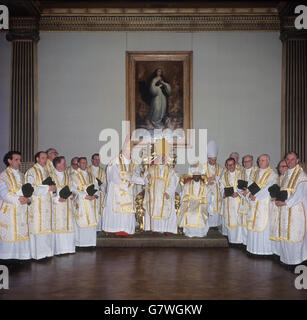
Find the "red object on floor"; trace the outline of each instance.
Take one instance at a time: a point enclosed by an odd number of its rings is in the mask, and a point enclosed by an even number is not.
[[[120,237],[120,236],[129,238],[132,236],[127,233],[123,231],[119,231],[121,232],[115,232],[116,237]]]

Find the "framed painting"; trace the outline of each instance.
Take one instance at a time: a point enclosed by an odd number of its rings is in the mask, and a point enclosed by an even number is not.
[[[126,54],[126,109],[127,119],[130,123],[131,132],[138,131],[141,133],[135,135],[133,139],[137,144],[144,137],[142,132],[147,132],[152,138],[157,139],[174,134],[174,144],[186,146],[190,143],[187,138],[187,129],[192,129],[192,114],[193,110],[192,101],[192,63],[193,56],[191,51],[153,51],[149,52],[141,51],[128,51]]]

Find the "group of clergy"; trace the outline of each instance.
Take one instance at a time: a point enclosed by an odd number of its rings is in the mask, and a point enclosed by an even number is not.
[[[77,246],[86,247],[96,246],[96,230],[100,228],[101,222],[102,201],[104,192],[105,178],[103,169],[99,167],[99,153],[92,156],[92,165],[88,167],[86,157],[72,158],[72,167],[66,168],[66,159],[59,155],[55,149],[51,148],[45,152],[41,151],[35,155],[35,164],[24,175],[20,172],[21,156],[20,152],[10,151],[4,157],[4,162],[7,167],[0,175],[0,259],[40,259],[66,253],[74,253]]]
[[[210,227],[217,229],[232,243],[245,245],[248,252],[261,255],[279,255],[281,261],[287,264],[298,264],[307,259],[306,217],[305,208],[307,204],[307,176],[299,165],[297,153],[291,152],[278,165],[278,175],[270,166],[270,157],[266,154],[259,155],[255,167],[252,154],[244,156],[240,166],[238,153],[233,152],[226,161],[224,168],[217,163],[218,147],[214,141],[210,141],[207,146],[208,159],[202,163],[198,162],[190,165],[189,173],[179,177],[175,170],[174,156],[168,151],[164,140],[157,143],[154,152],[144,153],[144,163],[138,164],[131,159],[131,141],[127,138],[121,152],[103,169],[100,165],[99,153],[93,155],[89,166],[85,157],[73,157],[70,167],[66,167],[66,160],[53,148],[35,154],[35,164],[24,175],[20,172],[21,154],[16,151],[10,151],[4,157],[4,162],[7,167],[0,175],[0,259],[39,259],[65,253],[74,253],[76,247],[96,247],[97,231],[103,231],[107,236],[128,237],[135,233],[137,225],[142,225],[142,230],[154,233],[175,234],[180,230],[188,237],[205,237]],[[135,200],[137,195],[142,195],[143,222],[136,218],[136,209]]]
[[[253,155],[247,155],[242,158],[242,165],[239,164],[239,156],[237,152],[233,152],[226,161],[224,170],[216,164],[216,153],[212,154],[208,144],[208,161],[206,167],[207,177],[212,176],[216,185],[215,204],[215,212],[219,214],[214,221],[215,225],[221,224],[221,233],[228,237],[229,243],[244,245],[249,253],[257,255],[276,255],[280,257],[280,261],[286,264],[293,265],[300,264],[307,259],[306,215],[307,201],[307,175],[299,164],[299,156],[294,152],[289,152],[279,163],[277,167],[277,174],[270,166],[270,157],[267,153],[258,156],[256,165],[253,164]],[[208,226],[212,226],[209,215]],[[211,174],[208,170],[211,166]]]

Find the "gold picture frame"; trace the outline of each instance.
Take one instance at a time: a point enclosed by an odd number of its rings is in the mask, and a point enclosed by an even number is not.
[[[185,139],[180,139],[173,144],[179,146],[188,146],[191,142],[187,135],[187,130],[192,129],[193,119],[192,89],[193,69],[193,51],[126,51],[126,118],[130,123],[130,129],[132,133],[136,129],[144,129],[154,132],[153,129],[169,129],[173,132],[177,129],[182,129],[185,135]],[[141,140],[134,139],[135,144]]]

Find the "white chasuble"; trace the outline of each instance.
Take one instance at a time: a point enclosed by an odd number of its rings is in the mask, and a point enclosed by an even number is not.
[[[72,187],[69,174],[65,170],[64,172],[60,172],[55,169],[52,174],[52,180],[56,183],[57,191],[57,195],[53,199],[53,219],[54,225],[53,227],[54,231],[55,243],[54,254],[75,253],[75,244],[74,223],[73,216],[74,208],[74,204],[71,196],[63,202],[59,201],[60,197],[59,192],[67,185],[71,191]]]
[[[66,171],[66,172],[70,177],[71,180],[72,178],[72,176],[76,170],[71,166],[70,166],[68,167],[67,167],[65,171]]]
[[[280,218],[280,240],[291,243],[297,243],[302,242],[305,236],[306,228],[306,215],[304,206],[302,202],[290,208],[286,206],[281,207]],[[295,192],[298,184],[303,181],[307,181],[307,175],[298,164],[294,169],[288,169],[283,180],[281,184],[281,190],[287,190],[288,194],[288,198]]]
[[[249,201],[249,205],[248,218],[247,222],[249,231],[260,232],[264,232],[269,225],[271,209],[271,199],[268,190],[269,187],[276,183],[277,175],[273,170],[269,167],[265,169],[257,169],[251,182],[255,182],[262,189],[255,195],[256,199],[255,201]]]
[[[102,230],[106,232],[124,232],[130,234],[134,234],[136,221],[135,216],[134,191],[134,184],[144,184],[144,179],[136,175],[135,171],[135,167],[133,163],[130,159],[127,159],[121,154],[109,163],[107,167],[107,187],[105,205],[102,218]]]
[[[168,219],[171,213],[171,209],[173,204],[171,197],[168,200],[164,195],[170,184],[171,179],[175,172],[169,166],[165,165],[164,166],[154,165],[149,168],[148,172],[151,176],[152,180],[150,188],[150,195],[146,191],[145,198],[145,204],[148,212],[150,212],[153,219]]]
[[[240,201],[239,197],[234,198],[232,197],[225,197],[227,198],[223,198],[221,214],[222,214],[225,220],[225,225],[227,229],[236,229],[238,226],[238,209]],[[235,193],[237,189],[237,183],[240,172],[237,168],[234,172],[230,172],[226,169],[223,175],[222,175],[220,180],[221,188],[221,194],[224,194],[224,188],[234,187],[233,188]]]
[[[242,231],[242,227],[240,226],[239,221],[238,209],[240,201],[240,196],[234,198],[230,196],[230,197],[223,198],[222,203],[221,216],[222,214],[222,234],[228,237],[228,241],[231,243],[242,243],[243,241]],[[221,195],[224,195],[224,188],[228,188],[233,187],[235,193],[237,190],[237,183],[240,172],[237,168],[234,172],[230,172],[227,170],[225,170],[221,177],[220,182],[220,189]]]
[[[208,210],[208,203],[207,199],[210,191],[207,185],[202,181],[194,182],[196,181],[192,180],[184,185],[183,194],[179,211],[178,223],[179,227],[198,228],[203,228],[207,227],[207,223],[209,215]]]
[[[106,175],[104,169],[101,167],[96,167],[92,165],[91,164],[88,168],[88,172],[92,175],[96,183],[97,183],[98,189],[97,196],[98,194],[97,204],[97,208],[96,212],[98,224],[97,227],[97,231],[101,231],[102,225],[102,216],[106,191]],[[99,179],[102,184],[99,187],[97,179]]]
[[[24,175],[18,171],[9,167],[0,174],[0,259],[31,259],[31,254],[29,236],[29,228],[28,223],[29,211],[29,207],[27,204],[21,205],[18,197],[23,196],[21,188],[24,183]]]
[[[154,165],[149,167],[148,172],[151,176],[151,183],[145,193],[144,201],[146,210],[145,219],[145,230],[151,230],[155,232],[166,232],[177,233],[177,218],[175,208],[175,192],[179,179],[174,169],[167,165]],[[169,194],[169,199],[166,198],[165,193]]]
[[[45,167],[48,172],[48,176],[52,176],[53,172],[55,169],[53,163],[52,164],[51,160],[47,159],[47,162]]]
[[[266,255],[270,255],[274,252],[273,248],[274,248],[272,241],[270,239],[270,223],[272,208],[273,205],[268,191],[269,187],[276,183],[278,177],[276,173],[269,167],[265,169],[257,169],[253,178],[248,182],[252,183],[255,182],[259,186],[261,190],[255,194],[255,200],[249,200],[248,222],[247,220],[248,228],[247,245],[246,250],[253,254]]]
[[[28,216],[29,208],[28,204],[21,205],[19,201],[19,197],[23,196],[21,188],[24,183],[24,178],[23,174],[16,170],[14,170],[8,167],[0,175],[0,180],[5,183],[8,192],[5,196],[0,202],[0,240],[7,242],[16,242],[29,240]]]
[[[53,256],[54,254],[54,245],[53,222],[53,193],[49,189],[49,185],[43,185],[42,183],[49,175],[48,170],[37,163],[33,167],[28,170],[25,175],[27,183],[31,183],[34,189],[30,210],[31,213],[29,221],[31,252],[32,258],[37,259]]]
[[[281,207],[276,206],[275,202],[272,202],[272,208],[270,220],[270,240],[272,240],[272,253],[278,255],[280,255],[280,217]],[[277,182],[276,182],[279,187],[281,186],[281,183],[284,178],[284,175],[282,175],[277,178]]]
[[[245,197],[243,194],[243,190],[238,189],[238,191],[240,198],[240,202],[238,210],[238,216],[239,220],[238,222],[239,224],[242,228],[242,241],[244,245],[246,245],[247,239],[247,218],[249,207],[249,202],[248,193]],[[247,169],[243,167],[243,168],[240,173],[239,178],[240,180],[247,181],[247,182],[251,180],[254,175],[254,174],[257,169],[256,167],[252,167],[248,169]]]
[[[280,257],[281,261],[287,264],[299,264],[306,260],[307,260],[307,248],[306,233],[302,241],[298,243],[292,243],[284,241],[280,241]],[[288,208],[292,208],[298,205],[303,205],[305,210],[307,207],[307,180],[305,174],[305,179],[300,181],[302,182],[296,184],[296,187],[294,192],[289,198],[286,202]],[[306,215],[306,210],[305,213]],[[306,229],[306,224],[305,227]]]
[[[31,183],[34,189],[31,206],[30,205],[31,212],[29,222],[30,220],[30,233],[35,235],[36,234],[49,234],[53,232],[52,227],[52,210],[53,212],[52,201],[53,193],[49,189],[49,185],[43,185],[42,183],[49,175],[48,170],[37,163],[33,167],[28,170],[25,175],[27,183]]]
[[[118,167],[121,180],[121,184],[114,184],[114,194],[113,211],[118,214],[135,214],[134,189],[134,185],[132,181],[133,171],[134,167],[133,162],[123,158],[121,153],[118,158]]]
[[[281,207],[276,206],[275,202],[273,202],[270,223],[270,238],[271,240],[279,242],[280,240],[280,215]],[[281,175],[277,180],[277,184],[280,188],[281,186],[281,184],[284,178],[284,175]]]
[[[92,227],[97,226],[97,217],[96,213],[97,207],[97,199],[91,200],[85,199],[87,195],[87,189],[90,185],[94,184],[94,180],[91,174],[85,170],[81,170],[79,167],[74,173],[72,177],[72,181],[73,189],[77,194],[76,203],[75,214],[76,222],[79,228],[88,228]]]
[[[238,212],[240,214],[239,219],[239,224],[244,227],[247,227],[247,216],[249,208],[249,201],[248,196],[244,197],[242,193],[244,191],[242,190],[238,190],[238,191],[240,198],[240,202]],[[244,168],[242,169],[239,176],[239,180],[247,181],[247,182],[251,180],[254,176],[255,172],[257,169],[256,167],[252,167],[248,169]]]
[[[205,165],[205,172],[204,170],[205,175],[209,178],[214,176],[215,178],[214,183],[212,189],[214,197],[214,204],[212,207],[212,213],[216,214],[220,214],[222,198],[220,195],[219,184],[219,180],[221,176],[222,170],[221,166],[219,164],[215,164],[215,166],[211,166],[208,162]],[[210,216],[209,219],[210,221]]]
[[[54,233],[70,233],[74,232],[73,223],[73,208],[74,210],[73,202],[70,197],[63,202],[60,202],[59,199],[60,198],[59,193],[64,186],[68,186],[71,191],[72,187],[69,176],[67,172],[59,172],[55,169],[51,176],[52,180],[56,183],[57,191],[57,195],[54,199],[53,203],[54,211],[53,209]]]

